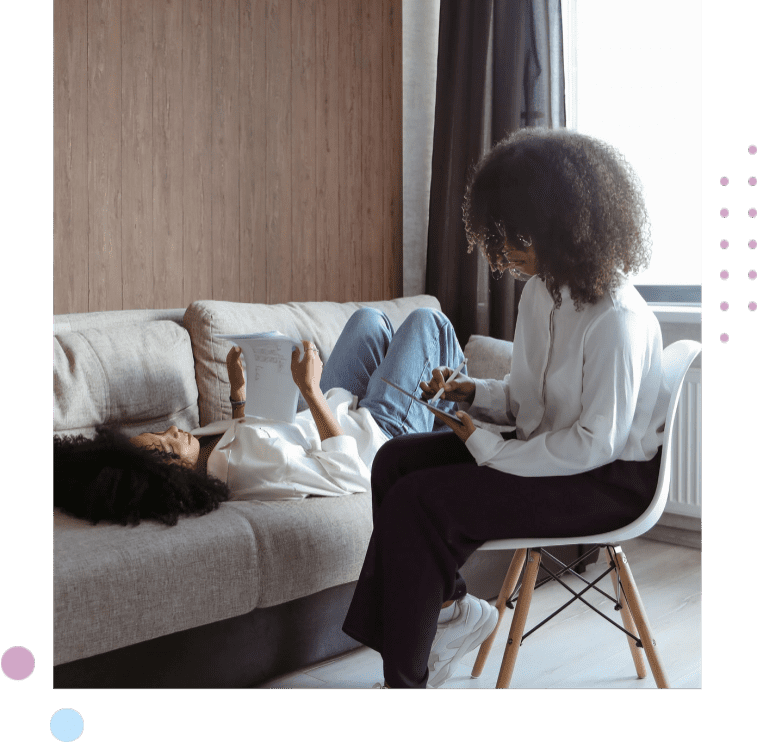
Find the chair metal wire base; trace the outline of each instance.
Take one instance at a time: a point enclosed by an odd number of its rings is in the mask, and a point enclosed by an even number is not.
[[[574,596],[546,618],[523,635],[521,639],[521,646],[523,641],[577,600],[579,600],[607,621],[634,640],[637,647],[643,648],[641,639],[630,632],[582,597],[586,593],[592,588],[613,602],[615,611],[621,611],[621,605],[618,599],[599,588],[597,584],[609,574],[614,572],[618,590],[623,591],[623,587],[618,578],[616,566],[610,549],[610,566],[591,583],[573,569],[578,564],[603,548],[609,548],[610,544],[599,544],[567,565],[545,549],[534,549],[550,559],[562,568],[556,573],[547,567],[542,559],[540,566],[550,576],[537,582],[534,590],[554,580],[560,584]],[[577,593],[559,577],[567,572],[575,576],[587,585],[584,589]],[[522,583],[521,579],[514,593],[506,601],[507,606],[514,609]]]

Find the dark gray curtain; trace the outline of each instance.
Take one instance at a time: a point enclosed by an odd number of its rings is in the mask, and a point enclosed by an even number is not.
[[[528,126],[564,127],[565,119],[561,11],[560,0],[441,0],[427,257],[426,292],[437,297],[445,314],[450,318],[463,347],[472,333],[512,340],[522,285],[508,274],[495,281],[479,251],[468,254],[461,210],[469,170],[492,145],[516,129]]]

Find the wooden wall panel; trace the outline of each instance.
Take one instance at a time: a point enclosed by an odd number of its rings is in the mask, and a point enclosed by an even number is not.
[[[342,294],[339,281],[340,251],[340,210],[339,187],[340,170],[339,145],[339,38],[339,4],[330,0],[318,0],[316,10],[316,168],[317,194],[316,235],[317,300],[337,300]]]
[[[54,239],[53,251],[54,289],[53,306],[54,314],[89,311],[88,249],[89,223],[87,143],[87,36],[79,31],[87,26],[87,0],[70,0],[66,3],[56,2],[54,8]]]
[[[54,306],[56,313],[128,308],[181,307],[202,298],[260,302],[373,300],[401,295],[402,224],[401,219],[401,0],[55,0],[55,183]]]
[[[316,17],[315,0],[293,0],[291,49],[292,53],[292,106],[291,141],[292,151],[291,172],[292,208],[291,212],[292,276],[291,298],[295,301],[313,301],[317,299],[316,244],[316,169],[315,155],[316,139],[316,83],[315,64],[316,44],[315,39]]]
[[[153,151],[152,156],[153,180],[153,308],[181,307],[183,303],[183,199],[184,183],[182,50],[183,46],[183,0],[166,0],[153,6],[153,72],[152,103]]]
[[[267,245],[268,289],[267,304],[290,301],[292,293],[291,195],[292,176],[291,169],[291,104],[292,74],[291,33],[291,10],[292,0],[267,0],[267,39],[266,56],[267,86],[265,103],[267,131],[266,189],[267,193],[266,210],[267,227],[266,236]]]
[[[184,163],[183,172],[183,262],[184,288],[182,306],[196,300],[212,298],[211,171],[211,0],[184,0],[183,21],[184,34],[182,72],[183,85],[182,102]]]
[[[152,53],[152,0],[127,0],[122,4],[121,81],[122,220],[121,224],[122,252],[122,293],[124,309],[142,308],[153,303],[154,296],[153,275],[153,247],[152,86],[153,82]]]
[[[360,67],[362,58],[361,5],[350,0],[339,0],[339,212],[340,220],[339,301],[349,301],[358,296],[362,298],[361,261],[362,256],[361,155],[362,120],[361,113],[361,72]]]
[[[260,115],[262,104],[266,96],[266,6],[264,2],[243,0],[240,10],[240,265],[240,294],[244,301],[263,303],[267,301],[266,193],[266,118]]]
[[[121,237],[121,142],[122,113],[121,105],[121,0],[88,0],[88,159],[89,231],[89,312],[123,308]]]
[[[383,14],[380,3],[366,3],[363,9],[362,18],[362,40],[360,61],[362,108],[361,112],[362,126],[361,146],[362,208],[362,243],[361,258],[362,280],[361,294],[365,300],[376,301],[383,296],[383,228],[383,179],[377,176],[382,170],[384,159],[382,130],[383,126],[382,100],[383,70],[382,60],[383,56],[382,33]]]

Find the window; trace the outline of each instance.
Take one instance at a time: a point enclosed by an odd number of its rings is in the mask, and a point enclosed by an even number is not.
[[[642,184],[651,225],[653,255],[648,269],[634,277],[634,282],[648,302],[701,303],[701,56],[701,2],[689,0],[634,0],[630,2],[608,2],[604,0],[562,0],[566,87],[567,126],[604,140],[618,148],[632,165]]]

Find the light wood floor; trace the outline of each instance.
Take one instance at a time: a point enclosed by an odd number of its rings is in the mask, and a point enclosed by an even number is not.
[[[577,601],[522,643],[511,684],[511,688],[655,688],[654,680],[648,667],[646,679],[637,678],[625,636],[587,607]],[[622,544],[630,565],[646,611],[671,688],[701,688],[701,554],[700,550],[640,538]],[[263,688],[369,688],[383,678],[381,656],[370,648],[360,648],[329,661],[280,677],[259,686]],[[477,652],[466,655],[444,688],[494,688],[512,616],[508,609],[483,674],[477,680],[469,677]],[[570,595],[559,585],[551,581],[534,592],[526,632],[559,606]],[[598,608],[609,609],[612,618],[619,621],[619,613],[612,610],[609,600],[592,590],[591,603]],[[605,569],[604,555],[598,563],[590,566],[583,576],[591,581]],[[604,591],[613,594],[609,577],[599,584]],[[575,589],[584,586],[577,577],[565,580]]]

